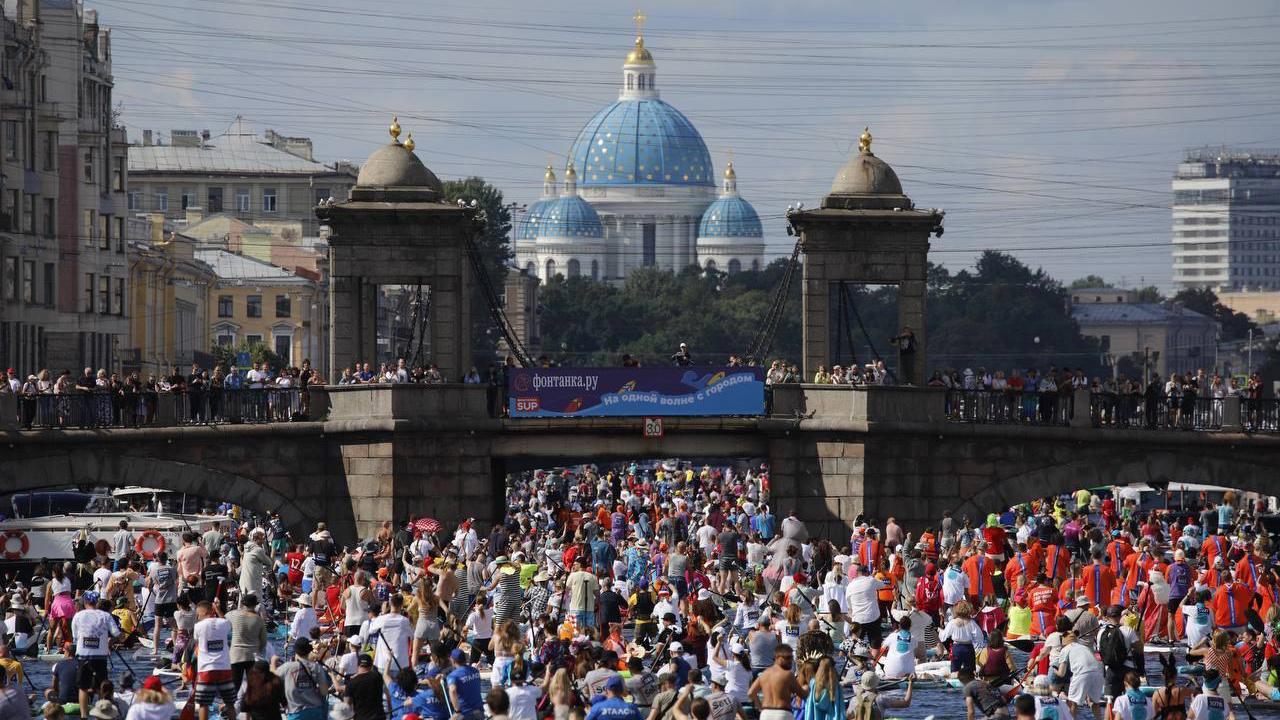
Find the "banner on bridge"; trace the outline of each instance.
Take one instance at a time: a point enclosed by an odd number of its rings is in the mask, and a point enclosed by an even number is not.
[[[763,415],[765,411],[764,369],[759,367],[654,367],[620,368],[545,368],[511,369],[508,375],[509,417],[518,418],[589,417]]]

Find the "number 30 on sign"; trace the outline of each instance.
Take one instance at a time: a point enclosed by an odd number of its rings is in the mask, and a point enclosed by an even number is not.
[[[643,428],[644,437],[649,438],[659,438],[663,436],[664,432],[663,423],[663,419],[659,417],[653,418],[645,418]]]

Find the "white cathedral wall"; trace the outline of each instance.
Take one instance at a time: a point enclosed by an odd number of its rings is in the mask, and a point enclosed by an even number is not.
[[[698,267],[707,268],[709,262],[714,264],[715,268],[722,272],[729,272],[732,261],[737,260],[742,271],[751,270],[754,262],[757,268],[764,268],[764,244],[762,239],[744,237],[740,238],[697,238]]]
[[[554,262],[554,274],[571,277],[570,267],[572,262],[576,260],[579,267],[579,276],[592,277],[592,262],[596,263],[597,279],[603,279],[605,275],[605,243],[598,238],[538,238],[536,245],[535,274],[545,283],[550,281],[553,276],[548,274],[548,262]]]

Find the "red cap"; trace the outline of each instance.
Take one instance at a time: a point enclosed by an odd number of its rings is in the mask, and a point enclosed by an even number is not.
[[[937,569],[934,563],[931,562],[926,564],[925,569],[925,573],[930,576],[934,575]]]
[[[162,691],[164,688],[163,684],[159,676],[151,675],[145,679],[142,685],[143,689],[158,691]]]

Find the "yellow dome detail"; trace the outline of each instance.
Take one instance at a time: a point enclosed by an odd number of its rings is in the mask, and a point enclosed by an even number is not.
[[[864,127],[864,131],[859,138],[859,149],[861,153],[871,154],[871,150],[872,136],[869,131],[869,127]]]
[[[550,163],[546,166],[546,170],[544,176],[544,181],[550,182],[554,182],[556,178],[552,165]]]
[[[643,30],[643,25],[647,17],[643,12],[638,10],[632,19],[636,23],[637,29],[637,35],[633,49],[627,54],[626,61],[626,65],[643,64],[653,65],[654,61],[652,54],[644,47]]]
[[[727,164],[724,174],[725,179],[736,179],[736,173],[733,166],[733,162],[730,160]]]
[[[415,149],[416,145],[413,139],[412,133],[409,133],[406,140],[403,144],[403,147],[407,150],[411,152]]]
[[[393,116],[393,120],[389,128],[389,132],[394,141],[398,142],[398,138],[401,132],[401,128],[398,122],[398,117]]]

